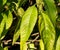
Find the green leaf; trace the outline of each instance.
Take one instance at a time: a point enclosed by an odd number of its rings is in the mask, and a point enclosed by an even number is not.
[[[3,6],[7,1],[8,0],[0,0],[0,6]]]
[[[54,46],[53,48],[55,39],[55,33],[56,35],[54,27],[51,21],[50,20],[49,16],[46,14],[42,12],[41,13],[41,17],[40,15],[41,19],[38,21],[42,21],[41,22],[37,24],[41,25],[39,27],[40,31],[39,29],[41,36],[41,37],[43,41],[44,45],[44,49],[47,50],[53,50]]]
[[[8,47],[4,47],[4,50],[8,50]]]
[[[21,4],[24,4],[29,0],[18,0],[18,5],[21,6],[23,5]]]
[[[30,35],[32,32],[34,27],[37,20],[37,10],[35,6],[31,6],[33,7],[29,7],[26,11],[22,18],[22,20],[20,28],[20,39],[21,37],[20,41],[22,42],[21,45],[23,45],[23,43],[27,41],[30,36]]]
[[[54,0],[43,0],[45,4],[45,8],[47,13],[48,14],[50,19],[54,25],[56,24],[57,12],[57,11]]]
[[[1,35],[4,29],[5,21],[5,17],[2,17],[2,15],[0,15],[0,38],[1,36]]]
[[[21,18],[17,17],[19,18],[18,21],[17,26],[14,33],[12,45],[14,45],[15,41],[16,42],[20,35],[20,29],[19,31],[21,23],[21,19],[24,13],[25,12],[20,12],[23,11],[24,11],[24,10],[20,8],[18,13],[20,17]],[[20,11],[20,10],[21,10],[22,11]]]
[[[11,26],[13,21],[13,17],[11,11],[9,10],[10,11],[6,11],[6,12],[2,14],[5,19],[4,23],[5,21],[5,27],[2,33],[1,38],[2,39],[3,39],[8,31],[8,30]]]
[[[7,1],[8,0],[3,0],[3,6]]]
[[[16,32],[15,33],[13,37],[13,41],[12,44],[13,46],[15,42],[16,42],[20,35],[20,30],[19,30]]]
[[[39,45],[40,45],[40,49],[43,50],[44,50],[44,44],[42,39],[41,38]]]
[[[5,50],[1,47],[0,45],[0,50]]]
[[[13,21],[13,17],[11,11],[8,11],[6,17],[7,15],[6,22],[6,29],[9,29]]]
[[[60,37],[59,35],[56,46],[56,50],[60,50]]]

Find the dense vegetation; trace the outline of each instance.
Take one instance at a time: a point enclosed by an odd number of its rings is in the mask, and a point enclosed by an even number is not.
[[[60,50],[60,0],[0,0],[0,50]]]

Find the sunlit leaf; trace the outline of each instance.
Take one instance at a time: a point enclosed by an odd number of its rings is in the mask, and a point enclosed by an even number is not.
[[[35,6],[31,6],[33,7],[29,7],[23,16],[22,19],[20,30],[20,36],[21,40],[20,38],[21,44],[22,46],[23,44],[23,43],[27,41],[30,36],[31,32],[32,32],[34,27],[37,20],[37,10]]]
[[[47,50],[53,50],[54,46],[55,36],[55,30],[53,25],[51,21],[50,20],[48,15],[42,12],[41,11],[41,16],[40,16],[42,21],[40,22],[40,26],[39,26],[41,37],[43,41],[44,45],[44,49]],[[40,20],[39,19],[39,21],[40,21]]]
[[[60,37],[59,35],[56,46],[56,50],[60,50]]]
[[[8,11],[2,14],[5,19],[4,23],[5,21],[5,27],[2,33],[1,38],[2,40],[2,36],[4,38],[6,34],[8,31],[8,30],[11,26],[13,21],[13,17],[11,11]]]
[[[16,42],[20,35],[20,30],[19,30],[16,32],[15,33],[13,37],[13,41],[12,44],[13,46],[15,42]]]
[[[11,11],[6,12],[9,13],[5,16],[7,16],[6,23],[6,29],[9,29],[13,21],[13,17]]]
[[[0,14],[0,38],[1,36],[1,35],[4,29],[5,21],[5,17],[1,17],[3,16]]]
[[[40,45],[40,49],[43,50],[44,50],[44,44],[41,38],[39,45]]]
[[[4,50],[8,50],[8,47],[4,47]]]

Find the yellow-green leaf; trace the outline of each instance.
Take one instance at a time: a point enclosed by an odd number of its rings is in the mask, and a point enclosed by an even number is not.
[[[60,50],[60,37],[59,35],[56,46],[56,50]]]
[[[9,29],[13,21],[13,17],[11,11],[10,10],[6,13],[9,13],[5,16],[7,16],[6,23],[6,29]]]
[[[41,25],[39,27],[40,31],[39,29],[41,36],[41,37],[43,41],[44,45],[44,49],[47,50],[53,50],[54,46],[55,36],[56,32],[55,34],[55,29],[48,15],[42,12],[41,11],[41,16],[39,16],[43,19],[40,19],[43,20],[39,23],[37,24]],[[39,21],[40,21],[40,20],[39,20]]]
[[[8,50],[8,47],[4,47],[4,50]]]
[[[40,45],[40,49],[43,50],[44,50],[44,44],[42,39],[41,38],[39,45]]]
[[[2,15],[0,15],[0,38],[1,36],[1,35],[4,29],[5,21],[5,17],[2,17]]]
[[[30,35],[32,32],[34,27],[37,20],[37,10],[35,6],[31,6],[33,7],[29,7],[26,11],[22,18],[22,20],[20,30],[20,41],[23,43],[27,41],[30,36]],[[22,43],[22,45],[23,45],[23,44]]]

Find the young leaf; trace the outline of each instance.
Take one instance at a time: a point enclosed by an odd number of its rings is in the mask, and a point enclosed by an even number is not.
[[[59,35],[56,46],[56,50],[60,50],[60,37]]]
[[[37,10],[35,6],[31,6],[33,7],[29,7],[25,13],[22,18],[22,20],[20,28],[20,39],[21,37],[20,41],[22,42],[21,45],[23,45],[23,43],[27,41],[31,33],[32,32],[34,27],[37,20]]]
[[[47,13],[48,14],[50,19],[55,26],[57,16],[57,12],[54,0],[43,0],[45,4],[45,8]]]
[[[55,30],[53,25],[52,22],[50,21],[49,16],[46,14],[42,12],[41,12],[41,16],[40,17],[41,17],[41,20],[38,20],[42,22],[38,23],[40,26],[39,26],[41,37],[42,38],[44,45],[44,48],[45,50],[53,50],[54,47],[53,46],[54,46],[54,41],[55,41]],[[42,21],[41,21],[42,20]]]

